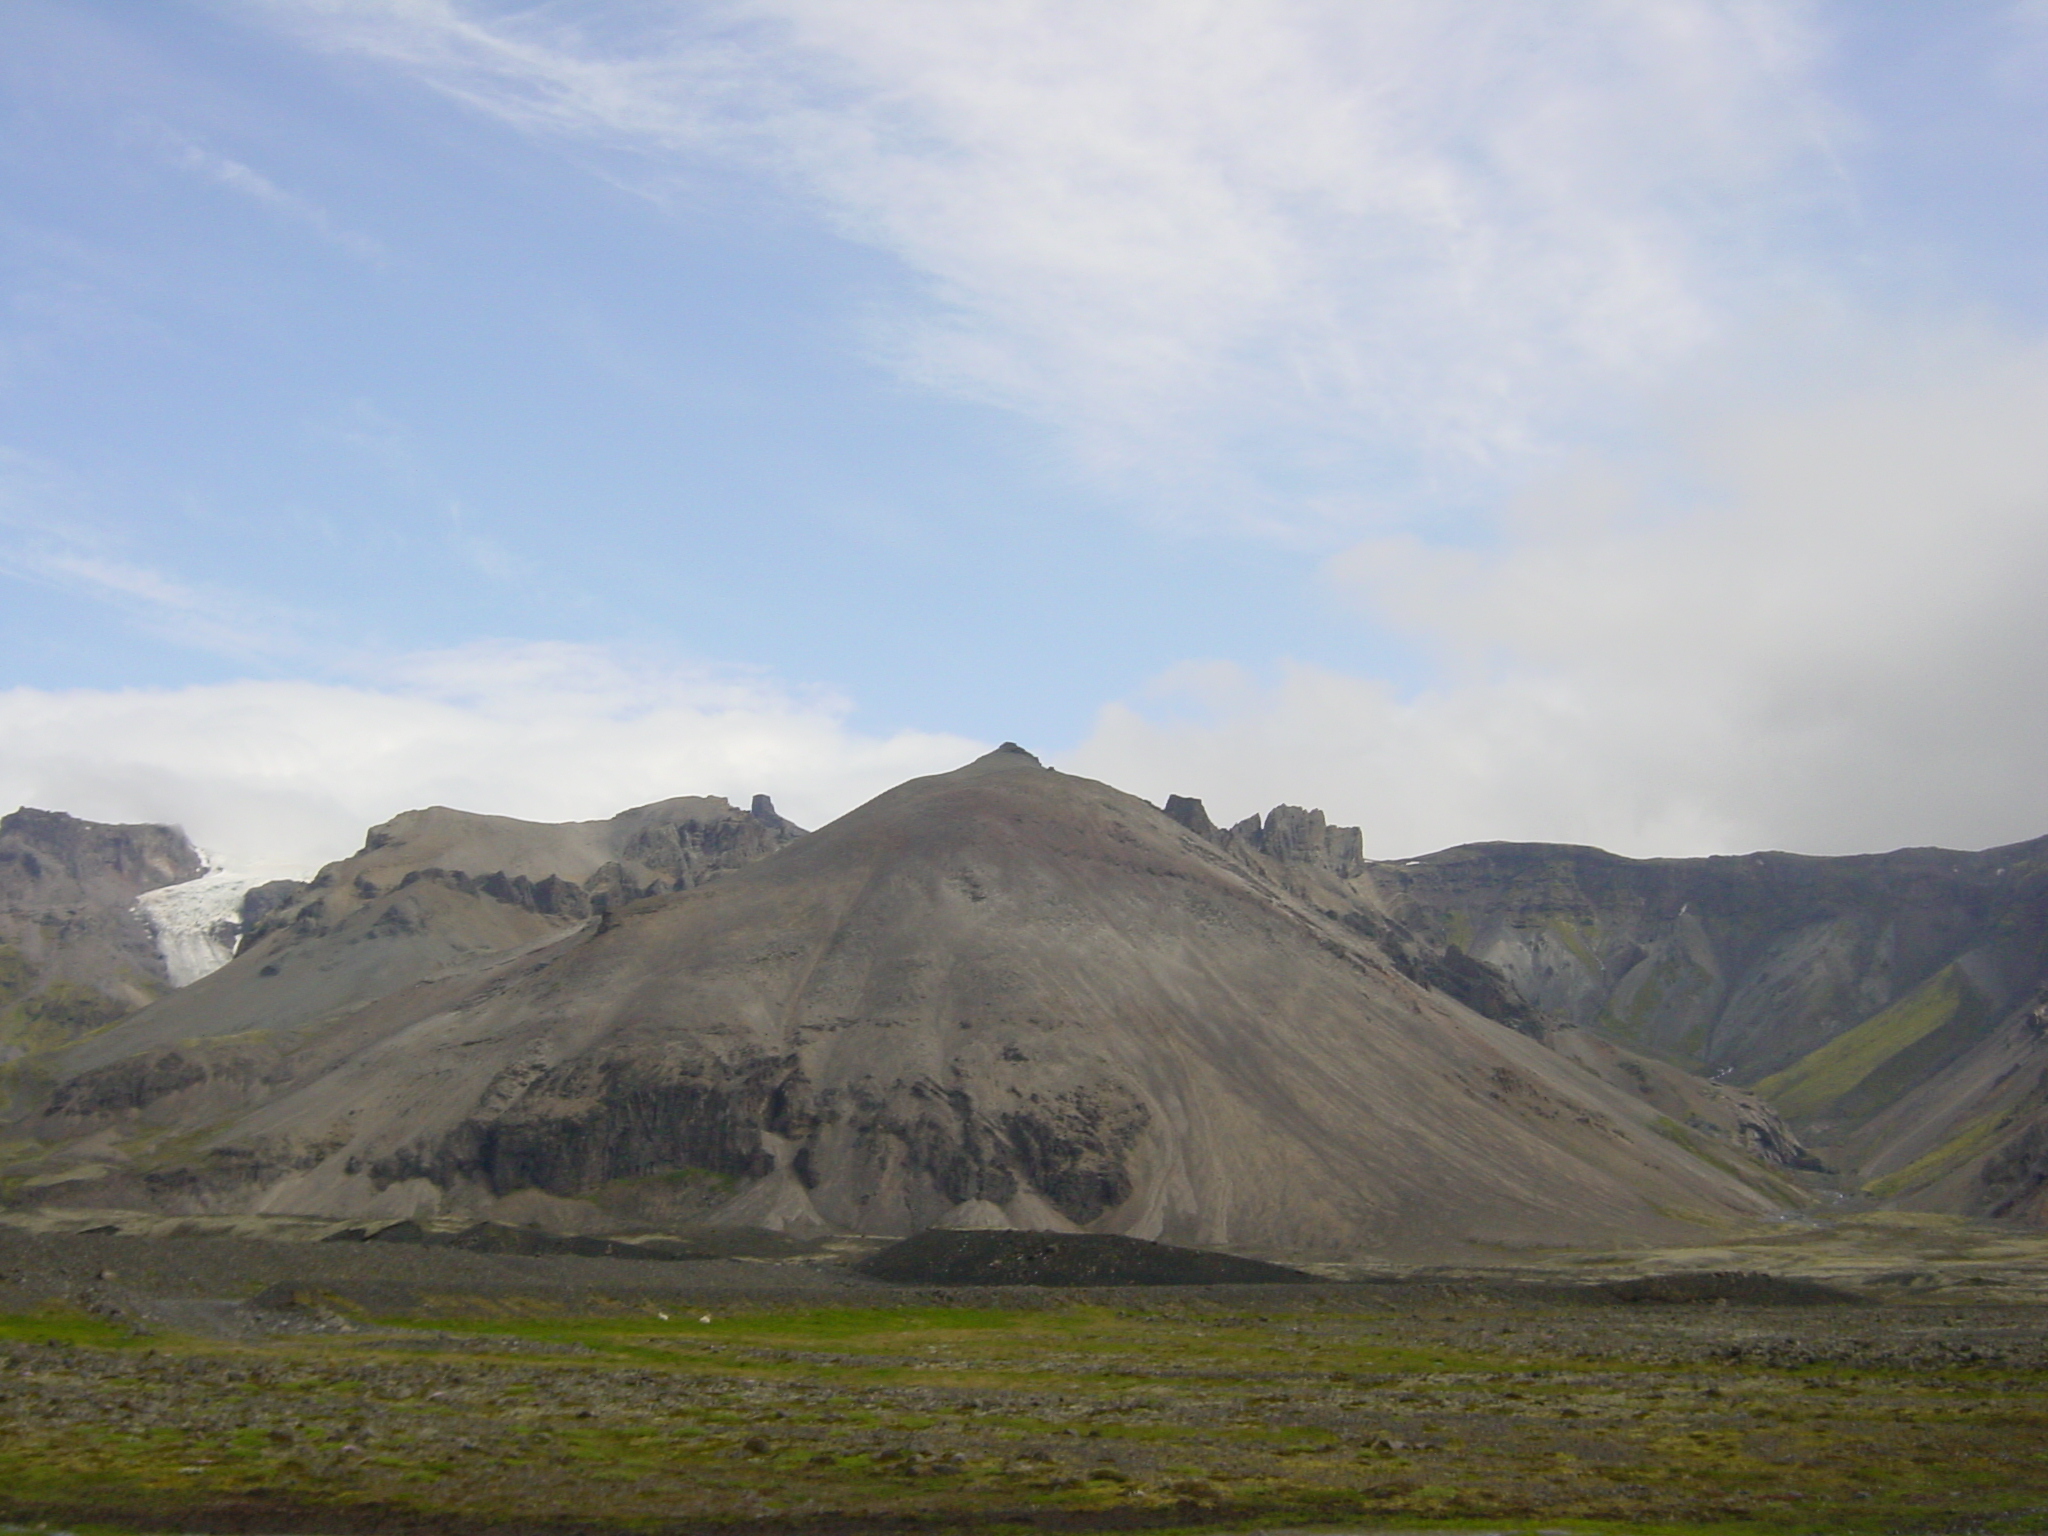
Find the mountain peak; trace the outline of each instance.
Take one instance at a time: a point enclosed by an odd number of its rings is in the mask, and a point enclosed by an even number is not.
[[[1043,769],[1044,765],[1035,755],[1013,742],[1005,741],[1000,746],[965,765],[957,773],[976,774],[1034,769]]]

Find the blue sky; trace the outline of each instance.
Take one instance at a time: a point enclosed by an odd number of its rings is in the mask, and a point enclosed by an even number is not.
[[[1838,6],[1757,0],[1033,3],[486,3],[482,0],[15,0],[0,17],[0,797],[105,817],[178,819],[234,863],[301,865],[345,852],[364,823],[430,800],[535,817],[592,816],[671,793],[767,791],[809,821],[1007,737],[1148,796],[1194,792],[1232,818],[1283,800],[1322,804],[1386,856],[1492,836],[1591,841],[1639,853],[1999,842],[2048,831],[2041,582],[2048,559],[2048,5]]]

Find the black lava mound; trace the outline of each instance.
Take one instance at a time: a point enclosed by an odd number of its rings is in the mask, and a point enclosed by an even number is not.
[[[1284,1266],[1220,1253],[1182,1248],[1116,1235],[931,1229],[884,1250],[856,1266],[861,1273],[887,1281],[948,1285],[1110,1286],[1321,1283],[1318,1276]]]
[[[570,1256],[658,1260],[709,1260],[727,1256],[707,1247],[669,1238],[630,1240],[592,1236],[551,1234],[537,1229],[484,1221],[455,1232],[430,1229],[408,1219],[375,1227],[354,1227],[330,1234],[322,1242],[368,1242],[456,1248],[474,1252],[534,1256]]]
[[[1777,1306],[1865,1305],[1873,1299],[1817,1282],[1785,1278],[1754,1271],[1680,1272],[1676,1273],[1608,1282],[1594,1289],[1616,1301],[1631,1303],[1674,1304],[1724,1302],[1731,1304]]]

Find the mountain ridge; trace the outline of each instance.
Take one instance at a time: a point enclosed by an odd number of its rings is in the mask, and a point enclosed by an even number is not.
[[[953,772],[902,784],[830,825],[704,883],[627,902],[517,953],[502,951],[292,1027],[250,1030],[233,997],[261,997],[266,953],[284,954],[295,920],[192,989],[207,1011],[172,1000],[68,1052],[22,1122],[80,1169],[74,1197],[138,1196],[195,1209],[488,1214],[504,1199],[604,1202],[662,1180],[694,1181],[727,1221],[902,1235],[984,1201],[1012,1222],[1282,1251],[1667,1235],[1775,1210],[1790,1191],[1762,1166],[1699,1156],[1646,1104],[1540,1044],[1408,979],[1372,940],[1289,892],[1287,867],[1262,854],[1237,856],[1111,786],[1059,774],[1009,746]],[[151,1149],[195,1122],[215,1127],[199,1146],[162,1159]],[[345,937],[340,926],[300,941],[307,966]],[[353,915],[376,920],[390,894],[380,888]]]
[[[818,1159],[843,1154],[818,1139],[815,1062],[787,1039],[683,1087],[617,1058],[574,1065],[553,1046],[501,1063],[485,1094],[505,1101],[435,1145],[380,1147],[351,1173],[309,1183],[287,1106],[263,1084],[350,1073],[439,1008],[461,1014],[542,983],[570,996],[583,952],[772,857],[782,872],[748,879],[796,890],[853,837],[879,874],[850,903],[889,887],[888,860],[931,858],[933,827],[988,820],[957,807],[1049,775],[1071,802],[1047,831],[1065,852],[1012,858],[981,832],[961,843],[962,868],[927,878],[919,922],[938,923],[1037,890],[1072,958],[1095,953],[1101,933],[1144,932],[1192,888],[1259,906],[1304,977],[1335,955],[1422,993],[1447,1020],[1467,1008],[1545,1048],[1544,1071],[1566,1062],[1572,1094],[1624,1094],[1622,1120],[1792,1200],[1784,1174],[1831,1167],[1836,1186],[1888,1204],[2042,1222],[2048,1211],[2048,837],[1972,853],[1929,848],[1835,857],[1768,852],[1701,859],[1632,859],[1579,845],[1478,842],[1399,862],[1366,859],[1361,832],[1294,805],[1218,828],[1199,800],[1174,794],[1161,808],[1049,769],[1011,743],[969,765],[886,791],[818,844],[758,796],[745,812],[716,797],[675,797],[595,821],[547,825],[428,806],[372,827],[361,850],[308,880],[250,891],[233,975],[159,999],[133,1020],[48,1035],[9,1078],[13,1112],[53,1138],[50,1160],[16,1175],[65,1196],[204,1206],[269,1179],[300,1181],[275,1201],[344,1197],[350,1214],[410,1214],[445,1200],[482,1215],[508,1200],[567,1219],[578,1204],[657,1221],[710,1215],[794,1230],[857,1229],[866,1218],[818,1190]],[[1063,1081],[1037,1119],[924,1114],[959,1091],[941,1070],[873,1088],[894,1130],[922,1126],[924,1164],[880,1170],[866,1193],[893,1203],[887,1222],[1070,1228],[1098,1223],[1154,1176],[1132,1150],[1157,1135],[1163,1104],[1184,1091],[1126,1048],[1113,1067]],[[174,1168],[146,1151],[174,1100],[187,1115],[242,1116],[255,1141],[232,1156]],[[899,982],[861,992],[845,1014],[884,1039],[957,955],[911,943]],[[694,1116],[713,1128],[656,1169],[657,1127],[607,1128],[590,1106],[612,1092],[646,1099],[634,1114]],[[762,976],[802,953],[831,971],[836,918],[798,901],[825,929],[787,933],[750,962]],[[1143,897],[1060,888],[1058,872],[1107,850],[1125,858],[1114,880],[1146,880]],[[1157,1234],[1226,1233],[1152,1189],[1150,1214],[1112,1218]],[[135,1151],[100,1159],[72,1155],[84,1126],[141,1133]],[[1208,1008],[1227,1015],[1254,986],[1239,977]],[[1057,995],[1070,981],[1033,960],[1030,983]],[[1135,973],[1186,986],[1134,949]],[[674,1019],[667,1045],[716,1036]],[[956,812],[891,810],[936,795]],[[666,979],[691,967],[645,961]]]

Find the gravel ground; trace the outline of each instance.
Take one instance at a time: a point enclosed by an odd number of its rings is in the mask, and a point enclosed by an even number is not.
[[[1219,1527],[1485,1519],[1517,1532],[1573,1521],[1749,1523],[1752,1530],[2031,1532],[2048,1527],[2048,1310],[2013,1285],[1868,1284],[1859,1295],[1699,1271],[1673,1287],[1535,1272],[1522,1278],[1412,1275],[1349,1283],[1083,1288],[896,1285],[859,1275],[828,1248],[689,1262],[492,1254],[416,1244],[23,1231],[0,1224],[0,1519],[185,1531],[593,1532],[774,1530],[847,1536],[901,1529]]]

